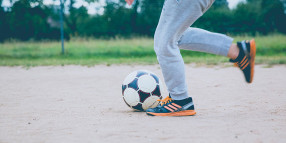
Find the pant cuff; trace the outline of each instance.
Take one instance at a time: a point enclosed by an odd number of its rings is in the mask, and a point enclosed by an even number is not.
[[[227,37],[226,38],[223,42],[221,46],[222,46],[221,50],[219,51],[218,55],[227,56],[231,45],[233,41],[233,38]]]

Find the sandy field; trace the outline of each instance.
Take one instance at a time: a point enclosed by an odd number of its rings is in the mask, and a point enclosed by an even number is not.
[[[100,143],[119,142],[124,143],[173,142],[235,142],[258,143],[286,143],[286,66],[276,66],[269,68],[257,65],[254,83],[250,85],[245,83],[242,73],[237,68],[229,67],[198,67],[194,65],[186,65],[187,77],[189,92],[194,99],[197,115],[186,117],[151,117],[142,112],[135,112],[128,108],[123,101],[121,93],[121,84],[127,74],[135,70],[146,69],[155,72],[162,80],[162,75],[158,65],[139,66],[131,65],[115,65],[109,66],[100,65],[92,67],[73,66],[53,67],[35,67],[28,69],[21,67],[0,67],[0,143]],[[165,86],[163,92],[167,96],[166,87]]]

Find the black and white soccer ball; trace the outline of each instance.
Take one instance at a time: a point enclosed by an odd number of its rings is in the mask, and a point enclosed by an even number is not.
[[[126,104],[131,108],[136,110],[143,111],[147,110],[147,109],[156,107],[159,103],[158,99],[162,99],[161,92],[161,82],[159,78],[153,73],[149,71],[143,70],[139,70],[131,73],[127,76],[123,82],[122,87],[122,92],[123,98]]]

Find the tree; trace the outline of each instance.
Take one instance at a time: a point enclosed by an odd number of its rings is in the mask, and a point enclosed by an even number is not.
[[[106,5],[103,14],[88,15],[87,8],[82,6],[78,8],[74,7],[75,0],[65,0],[65,38],[70,35],[77,36],[89,36],[109,38],[114,37],[118,35],[128,37],[135,35],[153,36],[157,26],[164,1],[165,0],[136,0],[131,8],[127,8],[124,0],[106,0]],[[228,6],[227,0],[216,0],[211,8],[200,18],[192,26],[205,29],[210,31],[223,33],[240,34],[244,33],[251,34],[261,33],[266,34],[274,32],[286,33],[286,15],[284,12],[282,0],[249,0],[245,3],[241,3],[234,9],[229,9]],[[15,4],[10,8],[0,8],[0,41],[11,38],[22,40],[37,39],[35,40],[46,39],[59,39],[60,33],[59,26],[59,7],[56,5],[44,5],[41,0],[9,0]],[[88,2],[93,2],[97,0],[84,0]],[[4,0],[0,0],[0,3]]]
[[[228,8],[228,4],[227,0],[215,0],[214,4],[213,2],[213,7],[216,8]]]
[[[284,14],[286,14],[286,0],[279,0],[282,2],[284,9]]]
[[[264,20],[265,25],[264,27],[265,31],[262,31],[266,33],[269,32],[273,32],[276,30],[280,31],[278,32],[282,32],[286,33],[286,15],[284,14],[284,10],[282,2],[278,0],[265,0],[261,1],[261,18],[263,22]]]
[[[0,32],[1,30],[0,35],[0,42],[4,40],[5,40],[6,37],[10,37],[9,33],[10,33],[9,27],[7,21],[7,15],[2,7],[0,9]],[[2,5],[2,0],[0,0],[0,5]]]
[[[54,31],[47,22],[47,18],[50,12],[39,2],[36,0],[26,1],[28,0],[18,0],[20,1],[16,1],[11,9],[11,11],[4,12],[5,14],[5,21],[7,24],[4,29],[8,32],[6,33],[5,34],[5,38],[14,38],[22,40],[28,40],[32,38],[37,39],[35,40],[46,38],[52,38],[58,36],[53,33]],[[39,4],[33,7],[32,8],[31,3],[37,3]],[[53,36],[54,37],[49,37],[49,36]]]
[[[163,6],[164,0],[142,0],[140,4],[140,13],[139,13],[137,22],[138,28],[137,32],[144,35],[153,36],[154,33],[156,29],[157,24],[159,20],[160,14]]]
[[[79,11],[74,7],[75,1],[76,0],[63,0],[64,6],[65,6],[64,9],[67,9],[68,13],[65,13],[64,16],[64,21],[67,27],[68,33],[69,33],[74,36],[77,35],[78,27],[77,22],[80,17],[85,17],[87,16],[85,10],[83,9],[87,9],[85,7],[81,7]],[[97,0],[83,0],[89,3],[99,1]],[[55,0],[53,1],[57,1],[59,0]],[[68,6],[67,4],[68,2]],[[82,12],[84,13],[81,13]]]

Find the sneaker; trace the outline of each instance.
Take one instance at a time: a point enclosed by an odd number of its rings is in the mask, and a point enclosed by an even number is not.
[[[239,67],[242,71],[245,77],[246,82],[251,83],[252,83],[254,75],[255,60],[256,50],[256,45],[254,40],[250,40],[252,41],[245,41],[237,42],[237,44],[239,48],[240,51],[238,57],[234,60],[230,59],[230,62],[233,62],[235,66]]]
[[[152,116],[188,116],[195,115],[196,113],[194,109],[194,105],[192,101],[192,98],[190,97],[186,99],[182,100],[174,100],[169,96],[164,99],[158,101],[161,101],[161,104],[154,108],[149,108],[151,109],[146,110],[146,114]]]

